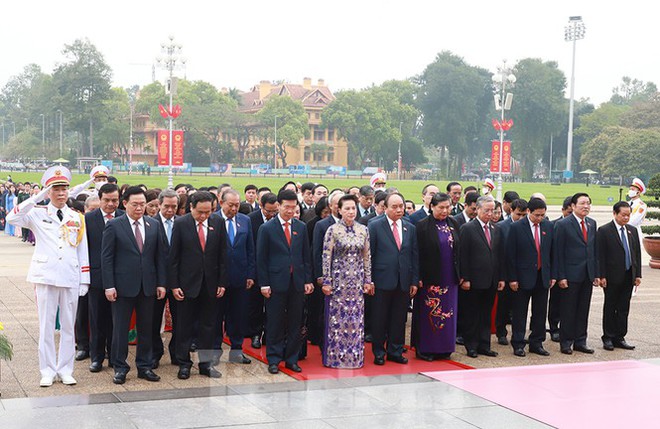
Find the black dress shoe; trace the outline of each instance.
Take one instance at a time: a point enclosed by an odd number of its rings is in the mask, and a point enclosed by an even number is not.
[[[498,344],[501,345],[505,345],[503,346],[509,345],[509,341],[508,341],[506,336],[502,336],[498,337]]]
[[[76,352],[75,359],[77,361],[81,361],[86,359],[90,357],[89,351],[85,350],[80,350]]]
[[[526,355],[525,350],[521,348],[518,348],[514,349],[514,355],[520,357],[525,357]]]
[[[96,362],[92,362],[89,367],[89,371],[93,373],[97,373],[101,371],[102,369],[102,362],[94,361]]]
[[[560,337],[559,332],[553,332],[550,334],[551,340],[551,341],[555,342],[559,342],[560,341]]]
[[[576,352],[577,351],[587,354],[592,354],[594,353],[594,349],[589,348],[585,345],[574,345],[573,348]]]
[[[278,365],[276,364],[270,364],[268,367],[268,372],[271,374],[277,374],[279,371]]]
[[[152,382],[156,382],[160,381],[160,376],[159,376],[152,371],[154,370],[147,370],[139,372],[138,373],[138,378],[147,380],[148,381]]]
[[[113,377],[113,383],[116,384],[120,385],[125,383],[126,379],[126,372],[120,371],[117,372],[116,371]]]
[[[152,369],[158,369],[159,367],[159,360],[155,360],[152,365]]]
[[[390,361],[401,364],[406,364],[408,363],[408,359],[406,357],[394,355],[389,355],[388,353],[387,358],[387,360]]]
[[[608,340],[603,340],[603,347],[605,350],[612,351],[614,350],[614,346],[612,341]]]
[[[613,346],[617,348],[621,348],[627,350],[634,350],[635,348],[635,346],[629,344],[624,340],[619,341],[613,342]]]
[[[380,366],[385,365],[385,360],[384,356],[376,356],[374,359],[374,364]]]
[[[261,344],[260,336],[257,335],[252,337],[251,344],[252,347],[258,349],[262,347],[262,342]]]
[[[372,334],[365,334],[364,341],[367,343],[371,343],[373,341],[373,337]]]
[[[285,364],[285,368],[286,368],[297,373],[298,373],[302,372],[302,368],[296,363],[291,364],[287,363]]]
[[[569,347],[562,347],[560,351],[561,351],[562,354],[571,355],[572,353],[572,349]]]
[[[530,348],[529,350],[531,354],[532,353],[542,356],[548,356],[551,354],[541,346],[539,347]]]
[[[495,351],[489,349],[487,350],[479,350],[477,351],[478,353],[479,354],[491,357],[497,357],[498,355],[499,354]]]
[[[478,354],[476,350],[468,350],[467,352],[467,356],[473,358],[477,358],[478,356]]]
[[[457,345],[464,345],[464,338],[460,335],[456,337],[456,341],[455,341]]]
[[[210,366],[206,368],[200,368],[199,371],[200,375],[202,375],[206,376],[210,378],[221,378],[222,375],[220,371],[211,366]]]
[[[177,378],[182,380],[189,379],[190,377],[190,368],[186,367],[180,367],[178,372],[177,374]]]
[[[241,354],[234,357],[230,357],[229,362],[243,364],[249,364],[251,363],[251,359],[250,359],[243,354]]]
[[[417,352],[416,354],[416,358],[422,360],[429,362],[432,362],[434,359],[434,357],[430,355]]]

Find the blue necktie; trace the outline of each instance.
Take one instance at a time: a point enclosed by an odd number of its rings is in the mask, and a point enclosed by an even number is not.
[[[167,230],[166,234],[167,236],[168,244],[171,244],[172,230],[172,219],[168,219],[165,221],[167,225]]]
[[[232,219],[227,219],[228,227],[228,235],[230,243],[233,246],[234,243],[235,233]]]
[[[626,271],[630,269],[631,265],[631,258],[630,251],[628,243],[626,239],[625,230],[626,229],[622,226],[620,229],[621,233],[621,239],[624,250],[625,256],[625,265]]]

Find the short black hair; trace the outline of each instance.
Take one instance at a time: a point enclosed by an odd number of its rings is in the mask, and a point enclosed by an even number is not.
[[[527,206],[527,207],[531,213],[532,212],[538,209],[542,209],[547,210],[547,206],[546,202],[539,198],[531,198]]]
[[[119,192],[119,187],[114,183],[106,183],[100,187],[98,191],[98,196],[100,200],[104,194],[112,193],[115,192]]]
[[[340,197],[340,198],[338,202],[338,207],[342,209],[343,204],[348,201],[352,201],[355,203],[356,209],[359,202],[358,198],[355,195],[351,194],[345,194]]]
[[[211,193],[207,191],[197,191],[190,196],[189,202],[191,207],[195,208],[199,202],[209,202],[212,204],[215,196]]]
[[[274,204],[278,202],[277,195],[271,192],[268,192],[263,194],[260,200],[260,204],[262,208],[263,207],[267,204]]]
[[[619,214],[622,208],[626,207],[630,208],[630,204],[628,202],[624,201],[620,201],[616,203],[615,203],[613,207],[613,212],[617,214]]]
[[[210,191],[216,190],[216,192],[219,188],[216,186],[209,186],[208,189]]]
[[[271,192],[271,189],[269,187],[265,186],[264,187],[260,187],[257,192],[259,193],[267,191],[265,192]]]
[[[412,204],[413,211],[414,210],[416,209],[416,207],[415,203],[411,200],[408,199],[403,202],[406,204],[408,203]]]
[[[227,183],[223,183],[218,186],[218,189],[222,188],[227,187],[231,188],[231,184]]]
[[[250,190],[254,190],[258,192],[258,189],[256,185],[252,184],[247,184],[244,189],[244,193],[245,193]]]
[[[394,196],[399,196],[404,203],[405,205],[405,198],[401,193],[397,192],[387,193],[385,200],[385,206],[387,207],[389,203],[389,200]]]
[[[277,196],[277,200],[280,204],[284,201],[294,201],[298,202],[297,195],[294,191],[289,190],[285,189],[280,191]]]
[[[385,192],[381,190],[375,193],[374,204],[377,205],[381,202],[384,202],[386,199],[388,195],[389,194]]]
[[[520,198],[520,197],[518,193],[514,191],[506,191],[504,194],[503,201],[506,202],[510,204],[515,200]]]
[[[312,191],[314,194],[316,190],[320,187],[325,188],[327,192],[328,188],[324,185],[319,183],[320,184],[316,184],[313,188]]]
[[[476,192],[471,192],[465,195],[465,205],[466,207],[476,203],[479,197],[478,193]]]
[[[452,181],[451,183],[450,181],[446,187],[446,191],[449,192],[450,192],[452,187],[456,186],[456,185],[460,186],[462,185],[458,182]]]
[[[303,192],[308,191],[306,190],[312,191],[315,185],[313,182],[306,182],[301,185],[301,192]]]
[[[209,188],[205,186],[198,188],[198,191],[209,191]]]
[[[511,209],[513,210],[526,211],[528,207],[528,203],[525,199],[520,198],[515,200],[511,203]]]
[[[422,192],[423,195],[426,195],[427,191],[430,186],[434,186],[438,187],[434,184],[432,183],[428,183],[430,184],[427,184],[423,187]]]
[[[466,187],[463,191],[463,193],[467,195],[469,193],[472,191],[476,192],[478,191],[476,187],[471,185],[471,186]]]
[[[327,196],[319,199],[319,200],[314,207],[314,209],[316,216],[320,218],[323,211],[325,209],[328,207],[328,198]]]
[[[448,194],[440,192],[434,195],[431,200],[430,205],[432,207],[437,205],[442,202],[447,201],[451,202],[451,198]]]
[[[571,206],[572,202],[572,196],[569,196],[565,198],[562,205],[562,209],[565,210],[569,208]]]
[[[131,186],[124,190],[124,191],[122,195],[122,200],[126,202],[129,200],[130,196],[140,194],[144,196],[146,201],[146,193],[142,187],[138,186]]]
[[[107,181],[108,183],[112,184],[116,184],[118,183],[118,179],[114,176],[108,176]]]
[[[245,202],[241,202],[239,205],[238,213],[239,211],[239,213],[247,215],[252,212],[252,207],[249,203]],[[225,194],[224,192],[223,195]]]
[[[180,188],[185,187],[183,188],[187,187],[187,185],[183,183],[178,183],[180,184],[177,184],[174,188],[175,191],[179,189]]]
[[[588,194],[583,192],[579,192],[579,193],[574,194],[571,199],[571,204],[577,204],[578,200],[582,197],[586,197],[588,198],[590,203],[591,203],[591,199],[589,195]]]
[[[368,185],[365,185],[359,188],[359,194],[362,196],[369,196],[374,195],[374,191],[372,187]]]
[[[285,189],[287,185],[292,184],[297,190],[297,184],[295,182],[291,181],[286,181],[288,182],[284,183],[280,189],[280,190],[284,190]]]

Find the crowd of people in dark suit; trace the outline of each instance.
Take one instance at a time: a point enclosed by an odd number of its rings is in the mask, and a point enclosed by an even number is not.
[[[323,184],[286,182],[279,190],[250,185],[239,191],[226,184],[196,189],[184,183],[163,191],[103,182],[91,198],[85,218],[90,270],[90,293],[80,298],[76,327],[77,360],[91,359],[90,372],[102,372],[104,362],[114,369],[113,382],[123,384],[130,369],[127,359],[132,314],[137,332],[136,366],[139,378],[157,382],[160,378],[155,372],[164,356],[179,367],[178,378],[188,379],[195,362],[200,374],[217,379],[223,341],[229,342],[229,362],[251,364],[242,347],[265,348],[269,373],[278,374],[281,364],[295,372],[303,371],[298,362],[307,356],[307,347],[321,347],[324,365],[334,368],[360,368],[364,363],[365,343],[370,343],[375,365],[406,364],[414,347],[415,358],[430,361],[449,358],[458,344],[464,346],[468,357],[498,356],[491,346],[491,313],[497,305],[496,336],[500,344],[511,344],[514,355],[524,357],[527,352],[546,356],[546,319],[551,339],[560,343],[561,353],[594,353],[587,343],[587,324],[594,285],[605,289],[602,347],[634,349],[625,339],[632,287],[641,282],[640,238],[636,229],[627,225],[631,205],[622,201],[613,206],[613,221],[599,228],[589,214],[591,199],[586,193],[578,193],[564,200],[561,218],[549,221],[544,196],[536,193],[528,200],[509,190],[500,204],[490,194],[491,189],[464,188],[457,182],[451,182],[444,193],[432,183],[422,189],[422,206],[418,209],[395,188],[386,188],[385,178],[378,178],[369,185],[329,191]],[[171,321],[172,334],[168,349],[164,347],[162,329],[165,313]],[[409,311],[413,313],[410,345],[406,347],[406,329]]]

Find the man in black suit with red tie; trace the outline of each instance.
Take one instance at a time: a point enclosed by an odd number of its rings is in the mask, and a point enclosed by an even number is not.
[[[529,337],[529,352],[548,357],[549,353],[542,347],[545,339],[545,320],[547,312],[548,291],[553,283],[551,277],[551,255],[553,226],[551,222],[545,219],[547,207],[543,200],[536,198],[532,198],[527,205],[529,213],[526,217],[511,223],[507,234],[505,255],[507,266],[507,279],[511,290],[512,312],[512,335],[511,342],[515,356],[524,357],[525,337],[529,302],[532,301],[532,313],[530,325],[531,333]]]
[[[178,319],[177,317],[176,357],[179,364],[178,379],[189,379],[192,365],[190,350],[194,334],[194,324],[198,322],[197,342],[200,374],[213,378],[221,378],[221,373],[213,367],[213,347],[214,339],[221,327],[217,325],[218,300],[225,294],[226,274],[225,260],[227,235],[224,222],[220,216],[211,213],[214,198],[210,192],[198,191],[190,196],[191,212],[176,219],[174,223],[168,261],[167,284],[177,302]]]
[[[631,213],[631,207],[627,202],[621,201],[615,204],[613,208],[614,220],[598,228],[597,238],[599,261],[599,272],[600,285],[604,290],[603,325],[602,341],[605,350],[612,350],[616,347],[632,351],[635,347],[626,342],[625,337],[628,330],[628,318],[630,307],[630,300],[634,286],[639,286],[641,282],[641,254],[640,243],[637,228],[628,225]]]
[[[257,260],[258,280],[261,292],[266,299],[267,320],[266,324],[268,372],[274,375],[279,372],[278,366],[281,361],[285,361],[285,367],[295,372],[303,371],[297,363],[301,346],[301,336],[300,332],[303,320],[304,295],[313,293],[313,284],[310,249],[305,223],[293,218],[298,203],[296,193],[290,190],[283,190],[278,193],[279,215],[261,226],[257,240]]]
[[[495,202],[492,196],[482,196],[477,199],[477,216],[474,221],[464,224],[460,229],[460,272],[462,280],[460,293],[461,310],[465,312],[462,326],[464,343],[469,357],[475,358],[480,354],[492,357],[497,356],[497,352],[491,350],[490,339],[491,312],[494,301],[496,290],[503,290],[504,284],[501,263],[501,254],[500,231],[492,226],[490,222],[495,206]]]
[[[573,211],[571,215],[557,222],[554,229],[553,246],[553,277],[557,280],[560,291],[560,349],[563,354],[572,354],[573,350],[591,354],[595,351],[587,346],[588,319],[593,286],[598,286],[598,255],[596,243],[596,222],[588,216],[591,206],[591,199],[587,193],[577,193],[572,197],[571,204]]]
[[[105,296],[101,267],[101,255],[103,231],[108,221],[124,214],[124,211],[118,209],[119,199],[119,189],[116,184],[107,183],[100,187],[98,194],[101,206],[97,209],[85,214],[85,220],[90,266],[91,282],[88,296],[89,300],[90,356],[91,357],[90,372],[100,372],[106,355],[111,356],[112,344],[112,316],[111,305]]]
[[[113,382],[122,385],[130,368],[126,361],[128,354],[128,333],[132,312],[136,312],[137,341],[136,362],[138,377],[150,381],[159,381],[160,377],[153,372],[152,329],[154,304],[156,299],[164,299],[166,292],[166,250],[163,245],[162,230],[154,219],[144,215],[146,206],[146,193],[140,186],[128,187],[123,195],[126,209],[126,214],[107,222],[103,233],[102,246],[102,278],[106,297],[112,304],[113,330],[111,361],[115,371]]]

